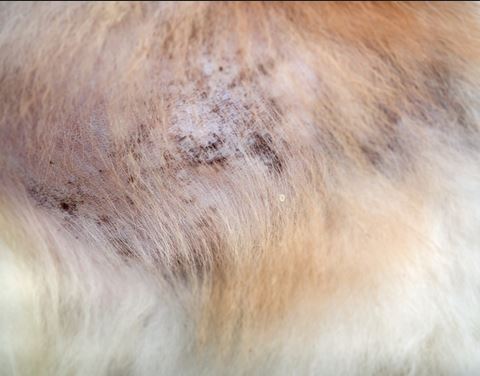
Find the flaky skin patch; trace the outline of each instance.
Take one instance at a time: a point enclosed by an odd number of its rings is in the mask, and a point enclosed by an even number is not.
[[[0,367],[7,375],[308,374],[340,375],[415,374],[474,374],[480,370],[480,273],[480,124],[480,30],[478,5],[471,3],[354,3],[169,2],[145,3],[0,4],[0,292]]]

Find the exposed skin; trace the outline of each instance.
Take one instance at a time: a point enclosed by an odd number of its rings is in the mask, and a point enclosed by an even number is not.
[[[468,374],[478,369],[480,282],[474,275],[480,260],[479,144],[480,31],[478,6],[473,3],[147,3],[1,4],[0,17],[0,260],[5,266],[0,309],[7,311],[0,327],[29,328],[16,346],[1,338],[0,365],[9,374],[238,374]],[[9,275],[25,277],[20,288]]]

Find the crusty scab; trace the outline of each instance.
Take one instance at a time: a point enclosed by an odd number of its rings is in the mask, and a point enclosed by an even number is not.
[[[177,136],[177,148],[185,161],[187,161],[192,166],[204,164],[209,165],[226,165],[230,153],[224,148],[225,139],[224,135],[218,135],[217,133],[213,133],[207,137],[206,143],[202,144],[195,140],[192,135]]]
[[[269,170],[279,173],[282,171],[283,166],[283,162],[274,148],[272,136],[268,133],[261,134],[256,132],[254,132],[248,140],[251,152],[257,157],[267,166]]]
[[[190,75],[193,80],[193,86],[185,85],[180,98],[176,98],[175,102],[168,106],[171,110],[169,129],[178,156],[187,164],[191,166],[207,165],[218,167],[232,166],[231,162],[251,157],[256,159],[264,165],[269,172],[280,172],[284,163],[279,155],[274,138],[276,128],[281,125],[281,109],[274,98],[267,95],[260,89],[259,82],[269,75],[274,66],[272,62],[260,63],[255,71],[239,67],[233,60],[217,61],[208,56],[202,56],[202,69],[194,68]]]
[[[190,166],[205,165],[217,165],[225,167],[231,159],[239,160],[245,158],[246,154],[258,159],[270,172],[281,172],[283,163],[274,148],[272,137],[269,133],[262,134],[256,131],[254,131],[246,137],[244,148],[245,152],[241,153],[239,147],[235,147],[233,143],[227,144],[225,135],[220,131],[220,135],[214,132],[210,134],[201,142],[195,139],[191,134],[187,136],[177,136],[177,150],[182,157]]]

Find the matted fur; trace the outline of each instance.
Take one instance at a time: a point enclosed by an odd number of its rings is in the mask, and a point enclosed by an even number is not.
[[[0,9],[0,373],[4,375],[171,375],[310,374],[333,375],[470,375],[480,373],[480,29],[478,4],[470,3],[2,3]]]

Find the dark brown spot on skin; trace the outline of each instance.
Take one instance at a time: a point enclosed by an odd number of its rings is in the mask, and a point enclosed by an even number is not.
[[[108,225],[112,224],[111,223],[110,217],[107,215],[100,215],[98,218],[98,223]]]
[[[222,166],[228,161],[224,150],[222,150],[225,141],[223,136],[219,135],[216,133],[211,133],[208,141],[201,143],[195,139],[190,135],[187,136],[177,137],[177,140],[181,140],[178,144],[179,153],[183,156],[183,159],[193,166],[204,165],[213,165],[217,164]]]
[[[273,141],[271,135],[267,134],[262,135],[256,132],[252,136],[252,141],[250,149],[252,153],[260,158],[264,164],[268,167],[270,171],[274,171],[278,173],[282,171],[283,167],[283,163],[273,148]]]
[[[79,187],[75,187],[73,181],[67,181],[63,188],[68,187],[68,190],[49,187],[46,187],[40,184],[33,182],[29,183],[31,184],[28,188],[28,192],[37,204],[48,209],[59,209],[71,215],[76,214],[79,205],[84,203],[85,196]]]
[[[126,260],[136,258],[136,254],[135,254],[131,245],[130,245],[128,240],[124,238],[113,238],[111,241],[113,245],[119,254]]]
[[[190,32],[189,39],[191,43],[197,39],[198,32],[198,28],[196,24],[197,23],[193,23],[191,27]]]
[[[168,151],[164,151],[163,154],[164,167],[168,168],[172,168],[175,160],[174,156]]]
[[[132,206],[134,206],[134,201],[129,197],[131,196],[126,195],[125,198],[128,204]]]
[[[148,141],[150,134],[148,127],[145,124],[141,123],[138,130],[138,135],[137,140],[139,143],[142,142]]]
[[[382,164],[383,160],[381,154],[377,151],[375,147],[370,145],[361,145],[360,148],[362,152],[368,161],[368,162],[372,164],[373,166],[378,167]]]
[[[268,74],[268,73],[264,65],[263,64],[259,64],[258,67],[259,72],[263,75],[267,76]]]
[[[132,151],[131,154],[133,158],[137,161],[140,161],[141,159],[141,154],[135,151]]]
[[[400,118],[398,114],[382,104],[381,103],[378,107],[383,115],[384,115],[384,119],[387,126],[391,127],[396,125],[399,122]]]
[[[43,192],[43,189],[39,186],[34,185],[28,188],[28,192],[38,204],[42,206],[46,206],[48,203],[48,199],[47,195]]]
[[[195,198],[191,197],[190,198],[186,198],[182,197],[181,200],[183,203],[188,204],[194,204],[196,202]]]
[[[60,201],[60,208],[64,211],[68,213],[70,215],[74,215],[77,210],[77,206],[75,202]]]
[[[179,136],[181,137],[177,137],[177,141],[180,142],[186,139],[188,137],[186,136]]]
[[[205,161],[208,165],[212,165],[217,164],[223,166],[226,164],[227,160],[227,158],[223,156],[216,156],[214,157],[209,159]]]

